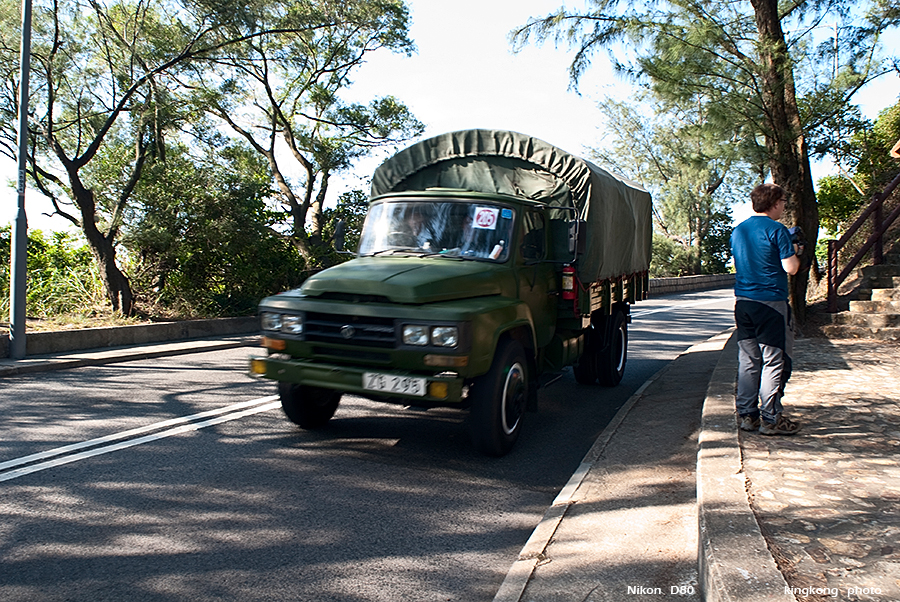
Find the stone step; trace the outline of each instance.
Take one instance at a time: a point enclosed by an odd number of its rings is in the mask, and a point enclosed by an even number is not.
[[[895,277],[881,276],[883,277],[871,277],[861,280],[861,289],[865,289],[870,290],[874,288],[891,288],[895,287]]]
[[[856,326],[832,324],[823,327],[823,332],[827,337],[837,339],[873,339],[887,341],[900,341],[900,328],[872,328]]]
[[[876,313],[858,313],[851,311],[847,312],[842,312],[832,315],[832,325],[851,326],[869,328],[887,328],[900,327],[900,314]]]
[[[900,287],[896,287],[892,288],[879,288],[871,290],[870,300],[875,301],[896,301],[900,300]]]
[[[892,278],[896,276],[900,276],[900,266],[896,265],[882,263],[878,265],[872,265],[861,268],[858,270],[858,274],[862,279],[873,278],[879,279],[884,278]]]
[[[858,301],[849,301],[849,311],[854,313],[877,314],[900,314],[900,301],[884,300],[862,300]]]

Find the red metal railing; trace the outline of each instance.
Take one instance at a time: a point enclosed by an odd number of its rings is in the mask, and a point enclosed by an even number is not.
[[[871,203],[843,235],[837,240],[828,240],[827,280],[828,286],[827,311],[831,313],[837,313],[837,291],[840,286],[869,250],[873,248],[873,264],[878,265],[883,262],[883,235],[887,230],[900,215],[900,204],[896,207],[886,219],[883,218],[884,202],[900,184],[900,174],[880,193],[874,195]],[[873,218],[873,232],[863,245],[846,265],[843,270],[838,273],[838,253],[869,217]]]

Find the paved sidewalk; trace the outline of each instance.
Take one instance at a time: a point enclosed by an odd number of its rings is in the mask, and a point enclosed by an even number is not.
[[[852,600],[900,601],[900,433],[900,345],[876,341],[808,338],[797,340],[793,374],[785,393],[785,412],[804,423],[801,432],[792,437],[764,437],[754,433],[741,433],[740,438],[752,506],[773,555],[798,601]]]

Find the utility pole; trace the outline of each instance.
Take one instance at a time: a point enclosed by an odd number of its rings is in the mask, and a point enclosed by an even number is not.
[[[28,91],[30,64],[31,38],[31,0],[23,0],[20,63],[20,87],[18,136],[17,181],[18,208],[11,239],[10,324],[10,335],[9,356],[14,359],[23,359],[26,354],[26,281],[27,259],[27,221],[25,209],[25,202],[28,132]]]

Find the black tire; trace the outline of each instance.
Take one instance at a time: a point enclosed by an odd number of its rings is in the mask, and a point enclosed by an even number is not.
[[[599,358],[596,349],[596,343],[593,332],[593,328],[589,327],[585,333],[586,338],[584,351],[577,364],[573,366],[573,372],[577,383],[584,385],[592,385],[596,384],[598,376],[598,364]]]
[[[527,359],[523,347],[516,341],[505,341],[499,345],[489,372],[474,380],[469,394],[471,399],[470,420],[470,431],[474,445],[481,453],[492,456],[502,456],[510,451],[518,438],[531,389],[529,382],[530,377]]]
[[[323,388],[282,382],[278,382],[278,390],[283,410],[289,420],[304,429],[310,430],[320,428],[326,424],[333,416],[340,402],[341,392]]]
[[[628,340],[626,316],[620,311],[616,311],[611,318],[612,323],[608,333],[608,343],[603,350],[597,354],[597,377],[601,385],[610,387],[618,385],[624,376],[627,359],[627,344]]]

